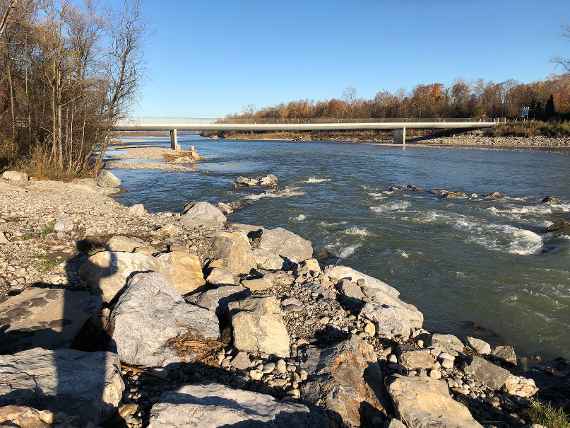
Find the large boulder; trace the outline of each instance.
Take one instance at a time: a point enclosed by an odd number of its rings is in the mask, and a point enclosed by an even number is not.
[[[482,428],[480,424],[475,421],[466,407],[453,399],[450,395],[447,385],[444,381],[435,380],[425,377],[410,377],[396,376],[389,385],[388,389],[397,412],[401,420],[405,422],[407,427],[412,428],[437,427],[444,428]]]
[[[389,297],[384,300],[374,301],[365,304],[360,313],[360,317],[371,321],[375,324],[377,335],[381,337],[390,339],[399,336],[408,338],[413,330],[422,328],[423,320],[423,314],[414,306]]]
[[[239,351],[254,352],[258,352],[275,355],[282,357],[289,357],[290,353],[290,339],[284,323],[279,301],[273,297],[250,297],[243,300],[232,302],[228,305],[232,318],[232,323],[234,339],[234,345]]]
[[[139,253],[131,253],[105,251],[94,254],[80,267],[80,276],[91,288],[101,293],[102,298],[105,303],[111,302],[115,297],[124,287],[128,278],[134,273],[138,272],[159,271],[161,266],[156,259],[150,256]]]
[[[502,388],[511,375],[509,371],[488,361],[483,358],[477,356],[473,356],[470,362],[465,365],[464,369],[465,373],[470,375],[474,378],[476,382],[480,383],[492,389],[497,390]]]
[[[2,175],[2,179],[3,179],[13,184],[19,185],[27,183],[29,179],[28,175],[24,172],[14,171],[5,171]]]
[[[311,242],[283,228],[268,229],[264,229],[259,244],[259,248],[280,256],[285,257],[297,263],[312,258],[313,254],[313,248]]]
[[[87,320],[98,312],[101,305],[101,298],[87,291],[63,289],[36,288],[32,287],[15,296],[11,297],[0,304],[0,327],[1,331],[0,353],[13,353],[36,347],[51,349],[69,347]]]
[[[354,282],[358,282],[363,285],[359,286],[364,289],[363,291],[367,290],[369,294],[373,294],[376,291],[380,291],[384,293],[395,297],[399,297],[399,291],[389,285],[378,279],[362,273],[350,267],[339,265],[335,265],[333,266],[329,266],[325,268],[324,274],[333,280],[333,282],[338,282],[343,279],[348,279]]]
[[[186,301],[216,313],[221,318],[226,316],[228,312],[228,306],[230,302],[242,299],[251,295],[251,292],[242,286],[220,286],[216,288],[198,293],[193,294],[187,297]]]
[[[97,178],[97,186],[105,188],[118,188],[121,184],[121,180],[108,170],[101,170]]]
[[[257,248],[253,250],[253,255],[255,259],[256,264],[258,268],[266,270],[278,270],[282,269],[284,261],[279,255],[263,249]]]
[[[213,249],[216,259],[221,260],[226,269],[234,274],[242,274],[249,273],[252,268],[256,267],[256,261],[253,255],[249,240],[246,235],[241,232],[220,232],[214,237]]]
[[[184,213],[181,218],[181,221],[185,226],[195,228],[199,227],[214,228],[220,228],[226,223],[227,219],[220,209],[207,202],[197,202],[186,207]]]
[[[199,257],[193,254],[190,254],[184,251],[174,251],[172,252],[163,254],[157,257],[159,264],[159,271],[166,276],[169,281],[179,293],[184,294],[192,292],[206,283],[203,275],[201,263]]]
[[[192,362],[202,357],[212,341],[219,338],[219,324],[215,313],[200,307],[186,303],[181,296],[161,273],[140,273],[130,279],[126,289],[119,299],[111,315],[111,323],[113,330],[113,337],[121,361],[128,364],[155,367],[177,362]],[[191,346],[181,351],[176,345],[192,341],[198,345],[195,349]]]
[[[35,348],[11,355],[0,355],[0,405],[27,405],[51,411],[62,411],[68,415],[79,417],[85,426],[90,422],[96,424],[113,414],[122,397],[124,386],[121,376],[119,360],[115,354],[106,352],[84,352],[68,349],[62,349],[53,351],[40,348]]]
[[[309,378],[302,388],[302,397],[312,403],[323,403],[328,409],[338,413],[347,426],[359,426],[363,423],[372,426],[381,426],[379,422],[383,420],[386,412],[382,403],[383,398],[383,377],[373,347],[358,337],[354,335],[352,338],[331,346],[323,348],[311,347],[307,350],[307,359],[303,366],[308,371]]]
[[[324,413],[316,409],[312,409],[300,403],[286,402],[281,402],[269,395],[249,391],[234,389],[227,386],[215,383],[183,386],[177,390],[163,393],[158,402],[151,408],[149,428],[164,428],[191,427],[200,428],[231,427],[297,427],[306,428],[331,426]]]
[[[445,352],[453,356],[457,356],[459,353],[463,353],[465,347],[463,343],[460,339],[453,335],[449,334],[437,334],[437,333],[430,336],[428,343],[429,346],[441,352]]]

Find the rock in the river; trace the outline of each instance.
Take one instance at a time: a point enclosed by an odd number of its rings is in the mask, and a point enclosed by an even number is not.
[[[464,369],[465,373],[471,375],[478,382],[492,389],[497,390],[501,389],[507,380],[511,375],[509,371],[490,362],[478,356],[473,356],[471,362],[467,363]]]
[[[121,180],[117,177],[111,172],[107,170],[101,170],[97,178],[97,186],[105,188],[118,188],[121,184]]]
[[[250,296],[251,292],[246,288],[239,286],[219,286],[219,287],[191,295],[186,298],[188,302],[209,310],[216,313],[220,317],[225,317],[228,312],[228,306],[230,302],[242,299]]]
[[[270,174],[265,176],[252,177],[248,177],[240,176],[235,180],[235,185],[239,187],[239,186],[248,187],[277,187],[278,183],[278,178],[274,175]]]
[[[372,426],[381,426],[374,424],[376,419],[383,420],[386,413],[382,404],[383,377],[373,347],[358,337],[353,335],[353,338],[325,348],[310,347],[307,351],[307,359],[304,366],[309,375],[308,380],[302,387],[302,397],[312,403],[323,402],[327,409],[338,413],[346,425],[357,427],[363,423]]]
[[[129,281],[126,289],[119,299],[111,315],[111,321],[113,328],[113,336],[121,362],[129,364],[147,366],[165,366],[170,363],[179,362],[193,362],[203,357],[202,352],[209,352],[210,341],[219,339],[219,324],[215,313],[200,307],[186,303],[180,295],[161,273],[142,273],[134,276]],[[184,340],[201,342],[200,349],[189,348],[177,349],[178,341],[183,344]]]
[[[473,419],[467,407],[452,399],[447,386],[445,382],[424,377],[411,377],[395,376],[388,386],[389,391],[400,419],[406,422],[406,427],[415,428],[433,427],[444,428],[481,428],[482,426]]]
[[[5,171],[2,175],[2,179],[3,179],[13,184],[19,185],[27,183],[29,179],[28,175],[26,173],[17,171]]]
[[[235,285],[235,281],[234,277],[232,273],[222,268],[214,268],[210,273],[207,278],[207,283],[214,285]]]
[[[284,323],[282,314],[279,302],[273,297],[250,297],[243,300],[232,302],[228,305],[232,316],[232,324],[234,336],[234,345],[239,351],[254,352],[258,352],[285,357],[289,357],[290,353],[290,339]]]
[[[227,219],[220,209],[207,202],[198,202],[187,207],[181,218],[181,221],[185,226],[195,228],[201,227],[212,228],[220,228],[226,223]]]
[[[505,390],[511,395],[520,397],[525,398],[529,398],[535,395],[538,391],[537,387],[534,380],[516,376],[509,376],[505,382]]]
[[[183,386],[177,390],[163,393],[157,403],[152,406],[149,428],[180,428],[184,427],[205,428],[228,427],[293,427],[306,428],[331,426],[327,418],[322,411],[310,408],[300,403],[286,402],[281,402],[269,395],[231,388],[217,383]]]
[[[124,387],[120,372],[120,363],[117,355],[107,352],[84,352],[68,349],[62,349],[53,351],[40,348],[35,348],[11,355],[0,355],[0,405],[27,405],[51,411],[62,411],[68,415],[79,417],[85,426],[90,422],[96,424],[112,414],[121,400]]]
[[[273,229],[264,229],[259,244],[259,248],[289,259],[295,262],[300,262],[312,258],[313,250],[311,242],[283,228],[275,228]]]
[[[464,345],[459,338],[453,335],[447,334],[433,334],[430,339],[429,344],[433,348],[442,352],[445,352],[453,356],[456,356],[464,351]]]
[[[548,233],[561,234],[569,235],[570,233],[570,221],[562,219],[558,219],[560,220],[556,220],[553,224],[548,227],[547,226],[546,232]]]
[[[541,201],[542,204],[552,205],[556,205],[561,203],[560,198],[559,198],[555,196],[545,196]]]
[[[235,275],[249,273],[252,268],[256,267],[256,262],[250,245],[249,240],[245,234],[241,232],[220,232],[215,236],[213,246],[214,253],[216,258],[223,261],[225,268]]]
[[[106,248],[108,251],[119,252],[134,252],[136,249],[147,245],[143,240],[135,237],[119,236],[119,235],[111,238],[107,241]]]
[[[513,365],[517,365],[517,357],[515,351],[513,347],[509,345],[500,345],[495,347],[492,354],[496,357],[508,363]]]
[[[469,346],[475,350],[478,354],[483,355],[487,355],[491,353],[491,349],[490,345],[486,342],[480,339],[472,337],[467,337],[466,339]]]
[[[180,294],[186,294],[192,292],[206,283],[203,274],[200,259],[196,255],[188,253],[184,251],[175,251],[163,254],[156,258],[160,265],[159,270]]]
[[[278,270],[282,269],[283,265],[283,259],[278,255],[266,250],[257,248],[253,250],[253,255],[255,259],[258,268],[266,270]]]
[[[101,293],[104,302],[109,303],[124,287],[128,278],[134,273],[138,272],[159,271],[160,267],[158,261],[152,257],[138,253],[132,253],[103,251],[92,256],[80,267],[80,276],[91,288]]]
[[[0,353],[12,353],[36,347],[51,349],[69,347],[87,320],[98,312],[101,305],[101,298],[87,291],[64,289],[37,288],[31,287],[21,293],[6,300],[0,304],[0,327],[2,331],[0,343]]]

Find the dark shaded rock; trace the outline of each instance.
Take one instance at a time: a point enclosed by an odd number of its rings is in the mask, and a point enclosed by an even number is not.
[[[339,414],[348,426],[359,426],[363,424],[379,423],[385,419],[385,412],[383,403],[386,398],[383,383],[383,374],[377,362],[373,347],[354,335],[352,338],[325,348],[310,347],[307,352],[307,359],[303,366],[309,373],[308,381],[302,386],[302,397],[312,403],[322,403],[329,409]]]
[[[494,390],[498,390],[502,388],[507,380],[512,375],[509,371],[490,362],[478,356],[473,356],[471,362],[467,363],[464,368],[465,373],[473,376],[476,381]]]

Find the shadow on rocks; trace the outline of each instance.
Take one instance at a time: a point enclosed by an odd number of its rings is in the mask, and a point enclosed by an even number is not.
[[[150,423],[152,405],[159,403],[176,405],[185,404],[195,404],[209,406],[221,407],[245,413],[254,417],[263,415],[247,407],[235,400],[217,396],[198,397],[176,391],[180,388],[187,385],[200,385],[219,384],[236,389],[269,395],[278,400],[287,400],[287,395],[284,390],[271,387],[260,381],[251,380],[239,373],[234,373],[219,367],[202,362],[193,363],[178,363],[170,364],[159,370],[151,368],[145,370],[139,377],[139,384],[155,392],[154,397],[150,399],[149,405],[142,408],[142,421],[144,427]],[[309,415],[302,413],[297,414],[286,412],[279,413],[273,421],[269,422],[252,421],[250,420],[223,426],[226,427],[277,427],[290,428],[294,426],[305,427],[321,426],[325,427],[338,428],[344,427],[342,420],[338,414],[327,409],[323,409],[304,402],[290,401],[291,403],[304,404],[309,408]],[[314,420],[315,424],[306,424],[306,420]],[[324,420],[328,424],[323,424]]]
[[[118,360],[108,360],[113,356],[105,351],[114,351],[114,343],[107,329],[108,319],[104,316],[103,303],[98,283],[89,289],[79,286],[79,267],[88,261],[89,254],[97,249],[105,250],[98,241],[82,240],[76,242],[76,254],[65,262],[66,285],[39,283],[34,284],[21,292],[39,296],[19,304],[18,308],[0,316],[0,341],[2,348],[0,352],[6,358],[20,352],[13,368],[4,374],[5,382],[0,379],[0,388],[10,392],[0,397],[0,405],[27,405],[40,410],[47,410],[65,415],[66,420],[82,426],[92,423],[98,424],[116,413],[116,403],[109,403],[108,390],[110,377],[116,382],[120,374]],[[116,259],[111,259],[111,267],[104,276],[110,276],[117,272]],[[34,385],[22,377],[23,372],[32,378]],[[46,289],[46,293],[39,292],[38,289]]]

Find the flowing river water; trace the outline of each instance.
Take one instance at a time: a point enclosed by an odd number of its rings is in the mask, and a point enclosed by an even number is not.
[[[230,217],[233,222],[285,227],[311,240],[316,250],[325,249],[345,264],[383,280],[400,290],[402,299],[416,305],[425,315],[427,328],[434,331],[483,337],[495,343],[512,343],[521,355],[539,354],[546,357],[570,356],[570,237],[543,234],[544,229],[555,219],[570,214],[570,152],[452,148],[391,147],[367,144],[308,143],[212,140],[190,135],[181,137],[182,147],[194,145],[206,160],[197,164],[193,172],[115,169],[127,191],[117,197],[124,205],[143,203],[149,211],[180,211],[189,200],[228,201],[246,199],[250,204]],[[270,173],[279,177],[280,191],[272,193],[233,190],[233,180],[240,175],[260,175]],[[427,192],[388,192],[387,187],[408,183],[426,189],[440,188],[478,194],[465,199],[441,199]],[[167,138],[125,139],[126,142],[168,146]],[[560,203],[546,205],[539,203],[545,195],[559,196]],[[507,196],[499,200],[488,200],[482,196],[495,190]]]

